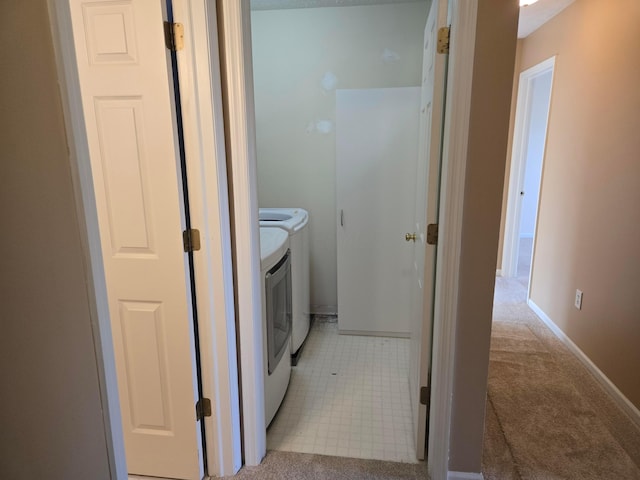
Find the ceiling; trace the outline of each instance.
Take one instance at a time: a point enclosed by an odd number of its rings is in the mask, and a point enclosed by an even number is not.
[[[251,10],[267,10],[301,8],[312,8],[386,4],[403,3],[418,1],[428,1],[426,0],[251,0]],[[526,7],[522,7],[520,11],[520,18],[518,30],[518,38],[524,38],[530,34],[574,2],[576,0],[540,0],[536,3]]]
[[[541,26],[559,13],[576,0],[539,0],[538,2],[526,7],[521,7],[520,12],[520,16],[518,30],[518,38],[523,38],[528,36]]]

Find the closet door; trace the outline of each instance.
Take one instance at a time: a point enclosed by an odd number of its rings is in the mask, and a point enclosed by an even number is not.
[[[413,231],[415,202],[415,180],[418,152],[418,135],[420,96],[420,87],[341,90],[336,91],[336,132],[337,220],[338,324],[342,333],[408,336],[410,329],[410,292],[413,269],[413,244],[405,240],[405,233]]]
[[[131,1],[69,0],[80,85],[98,218],[110,314],[128,473],[189,480],[200,480],[200,430],[194,407],[198,397],[194,377],[194,353],[190,293],[187,277],[188,268],[182,242],[183,217],[177,142],[175,132],[175,108],[171,91],[171,70],[164,42],[164,1]]]

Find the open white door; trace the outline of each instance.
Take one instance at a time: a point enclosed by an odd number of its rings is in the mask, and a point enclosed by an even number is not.
[[[416,441],[416,452],[419,459],[424,459],[427,439],[428,398],[421,398],[421,387],[428,387],[431,358],[431,344],[436,247],[427,243],[427,225],[437,224],[441,157],[441,147],[446,71],[446,55],[440,55],[436,53],[438,29],[446,24],[447,12],[447,0],[433,0],[426,23],[424,39],[423,76],[420,113],[419,152],[416,178],[415,239],[413,269],[413,279],[411,291],[411,329],[409,377]]]
[[[196,420],[191,305],[182,241],[182,198],[170,74],[163,27],[164,2],[160,0],[122,1],[69,0],[82,101],[93,179],[112,327],[128,472],[136,474],[194,480],[201,478],[198,424]]]

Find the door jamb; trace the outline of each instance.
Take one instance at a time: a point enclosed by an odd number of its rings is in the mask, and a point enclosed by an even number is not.
[[[553,78],[555,67],[555,55],[522,72],[519,76],[519,81],[513,137],[507,206],[505,222],[501,276],[510,277],[516,276],[519,247],[518,243],[522,201],[520,194],[524,180],[528,139],[526,134],[529,130],[530,122],[532,85],[534,79],[550,71],[552,76],[550,99],[553,88]],[[545,129],[548,131],[548,121],[550,113],[550,100]],[[534,228],[534,243],[535,241],[538,216],[536,212],[536,224]],[[541,185],[538,194],[537,203],[539,208]],[[547,133],[545,131],[545,151]],[[544,168],[544,155],[541,166]]]
[[[175,18],[189,26],[185,32],[186,50],[178,55],[182,96],[192,221],[204,235],[201,251],[194,257],[200,325],[203,378],[203,395],[211,398],[214,415],[205,419],[209,474],[219,476],[235,474],[241,465],[240,413],[235,334],[235,314],[226,165],[221,107],[221,90],[217,41],[218,36],[215,5],[205,0],[173,0]],[[47,0],[69,148],[70,164],[86,267],[87,287],[106,434],[105,443],[112,478],[123,480],[128,478],[105,278],[101,251],[97,213],[85,130],[68,1]]]
[[[201,249],[194,257],[199,325],[203,395],[212,400],[212,416],[204,418],[207,444],[207,457],[210,475],[222,476],[235,474],[242,465],[239,378],[237,355],[230,212],[227,172],[218,35],[218,15],[215,2],[204,0],[173,0],[174,18],[185,25],[185,49],[178,52],[178,72],[180,81],[188,182],[191,208],[191,224],[199,228],[203,240]]]
[[[456,343],[455,338],[456,327],[465,181],[474,61],[477,11],[477,2],[473,0],[449,0],[448,22],[451,27],[450,49],[445,103],[439,219],[434,305],[431,406],[429,416],[428,448],[427,465],[430,478],[437,480],[446,480],[449,476],[449,457],[452,416],[454,364]]]
[[[235,0],[226,2],[219,2],[221,9],[219,23],[221,30],[223,80],[226,96],[225,122],[227,126],[232,203],[235,256],[238,329],[238,343],[240,351],[244,461],[249,466],[259,465],[266,453],[266,431],[264,385],[264,372],[265,356],[263,340],[265,333],[262,321],[259,232],[257,185],[256,141],[249,0]]]

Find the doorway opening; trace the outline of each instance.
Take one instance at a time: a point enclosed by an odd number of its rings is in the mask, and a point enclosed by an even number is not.
[[[422,298],[413,298],[412,280],[425,261],[424,254],[414,266],[414,248],[423,240],[424,218],[416,226],[416,178],[430,170],[416,163],[429,157],[419,157],[420,129],[429,130],[432,122],[422,123],[421,114],[432,115],[431,104],[421,105],[421,86],[432,70],[423,71],[427,16],[431,5],[428,1],[398,4],[319,8],[254,9],[251,13],[256,132],[258,205],[265,209],[282,208],[303,209],[309,212],[310,310],[315,319],[297,365],[291,369],[291,378],[284,400],[267,431],[267,449],[413,462],[424,458],[425,438],[416,452],[417,418],[413,412],[415,382],[410,383],[411,365],[425,359],[412,357],[413,340],[411,302],[422,304]],[[404,168],[406,175],[396,183],[404,189],[406,205],[391,204],[397,195],[384,196],[384,190]],[[365,215],[373,220],[358,232],[350,250],[345,238]],[[391,231],[389,247],[377,256],[374,246]],[[377,302],[391,308],[377,318],[380,308],[366,309]],[[408,217],[402,226],[390,226],[402,213]],[[356,288],[369,281],[374,288]],[[428,195],[423,192],[420,199],[424,205]],[[349,264],[359,255],[362,263]],[[426,413],[422,433],[426,439]],[[394,275],[389,288],[382,287]],[[400,292],[395,298],[390,286]],[[372,273],[363,266],[374,265]]]
[[[507,209],[502,266],[502,276],[516,278],[528,290],[533,267],[537,215],[539,203],[550,105],[555,58],[551,58],[521,73],[517,101]]]

